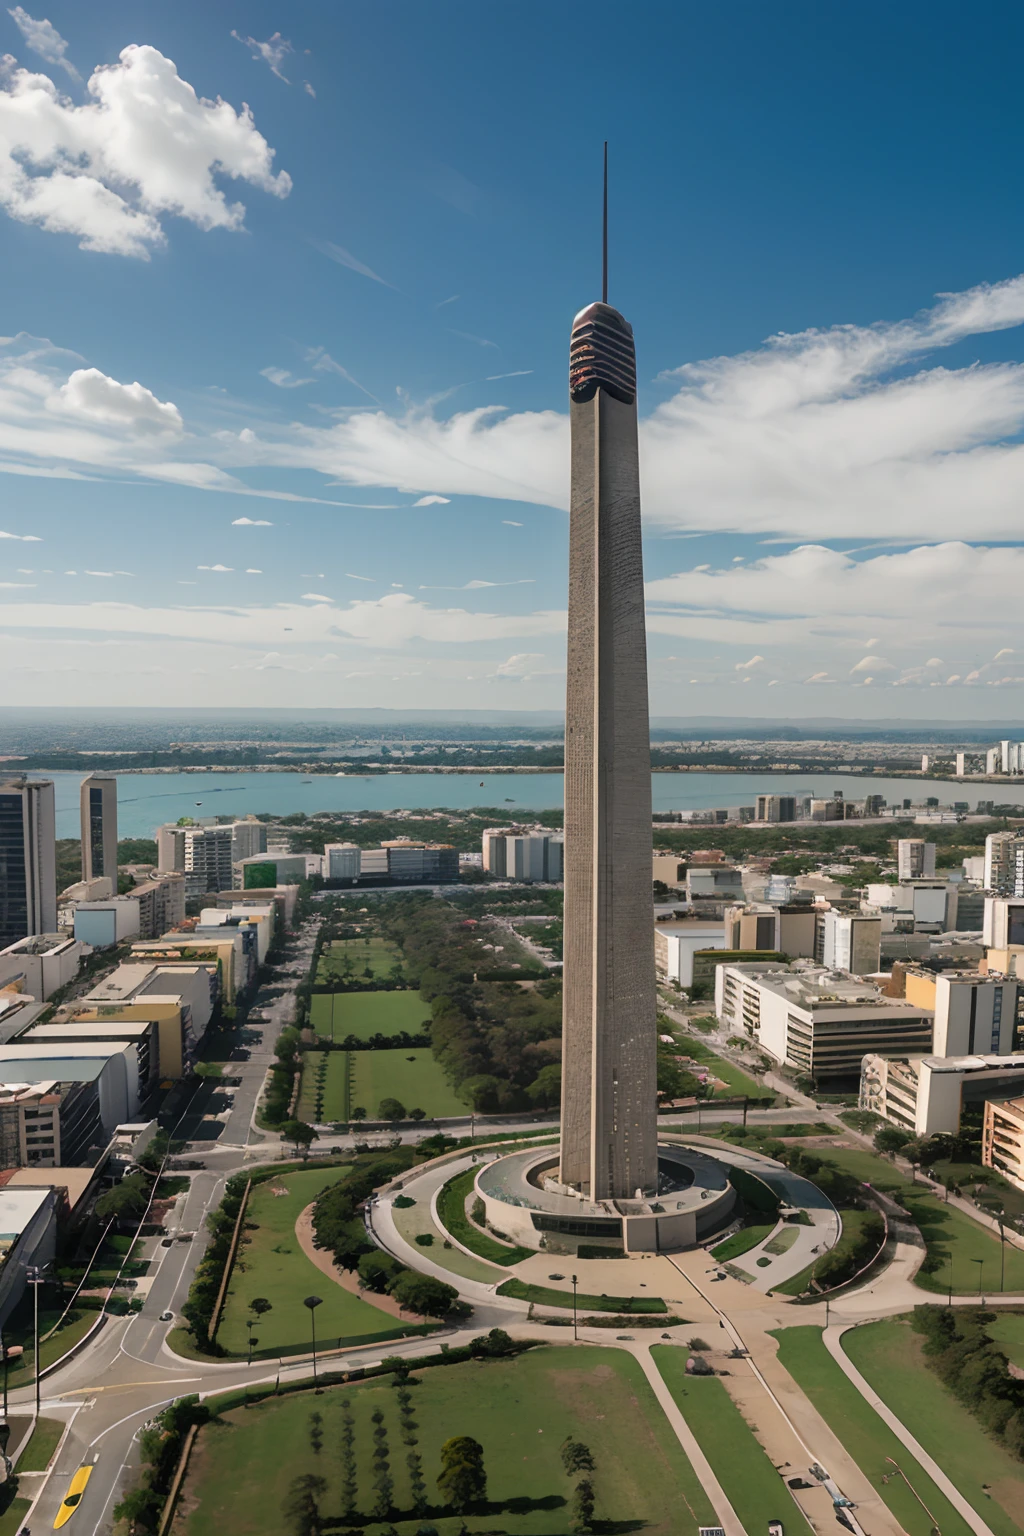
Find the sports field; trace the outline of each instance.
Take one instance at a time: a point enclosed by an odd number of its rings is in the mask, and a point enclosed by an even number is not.
[[[330,941],[321,953],[316,976],[317,983],[326,984],[349,977],[366,979],[368,969],[374,978],[386,975],[397,965],[401,965],[401,955],[394,945],[379,936],[353,939]]]
[[[1024,1472],[1020,1463],[986,1434],[980,1424],[926,1366],[920,1337],[903,1321],[890,1321],[862,1325],[845,1333],[841,1342],[848,1356],[888,1406],[938,1464],[997,1536],[1018,1536],[1024,1528]]]
[[[423,1032],[431,1018],[431,1009],[418,992],[406,990],[338,993],[317,993],[312,996],[310,1021],[313,1028],[319,1035],[340,1042],[353,1035],[360,1040],[367,1040],[376,1034],[391,1036],[405,1032],[415,1035]]]
[[[469,1115],[468,1105],[457,1097],[429,1049],[399,1049],[367,1050],[345,1053],[351,1064],[351,1107],[364,1106],[370,1119],[376,1117],[380,1102],[387,1097],[397,1098],[406,1109],[421,1108],[428,1117]]]
[[[812,1536],[811,1529],[784,1482],[720,1380],[714,1377],[689,1377],[684,1373],[688,1350],[657,1344],[650,1352],[673,1397],[710,1464],[748,1535],[765,1531],[769,1520],[780,1519],[791,1536]]]
[[[971,1536],[970,1528],[873,1408],[869,1406],[826,1349],[818,1326],[800,1326],[777,1331],[774,1336],[780,1340],[779,1360],[820,1413],[909,1536],[932,1536],[933,1522],[926,1511],[930,1512],[944,1536]],[[893,1476],[893,1462],[903,1475]]]
[[[270,1357],[282,1352],[301,1352],[311,1347],[310,1314],[302,1299],[313,1293],[323,1299],[316,1311],[317,1347],[334,1348],[361,1337],[386,1338],[398,1336],[402,1331],[395,1319],[351,1293],[321,1271],[301,1252],[294,1228],[299,1214],[324,1188],[338,1180],[341,1170],[320,1168],[289,1173],[254,1186],[247,1209],[247,1240],[232,1271],[224,1313],[216,1341],[234,1354],[246,1354],[251,1301],[257,1297],[271,1301],[271,1310],[256,1319],[254,1357]]]
[[[280,1510],[292,1478],[311,1472],[327,1480],[320,1513],[327,1531],[353,1528],[339,1519],[341,1494],[340,1445],[342,1399],[348,1397],[354,1419],[358,1526],[383,1533],[387,1522],[372,1522],[371,1414],[379,1408],[389,1442],[395,1506],[390,1517],[400,1536],[431,1528],[441,1536],[499,1531],[510,1536],[562,1536],[570,1530],[569,1502],[574,1484],[562,1470],[558,1446],[570,1434],[594,1453],[598,1530],[672,1536],[716,1523],[714,1513],[636,1361],[625,1352],[582,1346],[572,1349],[547,1346],[510,1361],[480,1361],[420,1370],[411,1386],[416,1444],[430,1508],[427,1521],[414,1516],[397,1400],[389,1378],[262,1402],[230,1413],[200,1431],[184,1492],[178,1528],[188,1536],[278,1536],[285,1527]],[[463,1518],[444,1512],[436,1487],[442,1442],[457,1435],[471,1435],[482,1444],[487,1481],[487,1510]],[[323,1450],[316,1456],[309,1445],[309,1417],[314,1409],[323,1416]],[[763,1519],[749,1530],[763,1530]]]

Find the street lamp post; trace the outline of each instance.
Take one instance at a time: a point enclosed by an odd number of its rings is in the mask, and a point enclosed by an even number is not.
[[[322,1304],[322,1298],[312,1295],[306,1297],[303,1304],[309,1309],[311,1321],[314,1388],[318,1394],[322,1389],[317,1385],[317,1367],[315,1321],[315,1309]]]
[[[571,1278],[573,1289],[573,1319],[574,1341],[578,1341],[577,1316],[577,1289],[578,1281],[577,1277],[574,1273]]]
[[[35,1398],[35,1414],[37,1421],[40,1416],[41,1406],[40,1344],[39,1337],[39,1287],[42,1282],[42,1272],[39,1266],[29,1266],[26,1271],[26,1281],[34,1287],[33,1325],[34,1333]]]
[[[1005,1288],[1005,1229],[1004,1224],[1005,1210],[1002,1210],[998,1219],[1001,1247],[1000,1278],[1000,1292],[1003,1293]]]
[[[983,1285],[983,1271],[984,1259],[975,1259],[971,1261],[979,1265],[979,1276],[978,1289],[980,1301],[984,1304]]]

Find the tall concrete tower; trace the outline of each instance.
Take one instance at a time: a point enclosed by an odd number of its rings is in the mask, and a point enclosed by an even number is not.
[[[109,878],[112,882],[113,894],[117,893],[117,780],[114,774],[94,773],[83,779],[80,791],[82,878],[86,881],[101,877]]]
[[[565,756],[565,897],[561,1181],[587,1193],[592,1200],[628,1198],[657,1186],[656,1009],[652,900],[652,834],[648,703],[637,434],[635,353],[631,326],[608,304],[606,300],[583,309],[573,323],[570,348],[571,484],[568,659]]]

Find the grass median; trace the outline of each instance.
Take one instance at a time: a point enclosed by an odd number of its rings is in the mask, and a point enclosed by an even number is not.
[[[743,1228],[732,1235],[712,1250],[712,1256],[719,1262],[729,1261],[749,1251],[765,1240],[774,1229],[775,1223],[768,1224],[756,1224]]]
[[[600,1311],[618,1314],[667,1313],[668,1309],[664,1300],[656,1297],[644,1298],[578,1293],[575,1302],[577,1311]],[[497,1294],[545,1306],[571,1309],[574,1305],[572,1292],[534,1284],[512,1277],[499,1287]]]
[[[811,1529],[783,1480],[720,1380],[714,1377],[688,1377],[684,1371],[689,1352],[676,1346],[654,1345],[650,1352],[675,1402],[697,1440],[743,1527],[752,1536],[765,1530],[770,1519],[780,1519],[792,1536],[813,1536]]]
[[[996,1536],[1018,1536],[1024,1528],[1021,1463],[989,1437],[973,1417],[926,1366],[921,1337],[903,1320],[861,1325],[843,1335],[842,1345],[848,1357],[927,1453],[931,1455]]]
[[[779,1360],[813,1404],[909,1536],[931,1536],[935,1527],[945,1536],[971,1536],[971,1529],[916,1460],[863,1397],[825,1347],[820,1327],[800,1326],[773,1332],[779,1343]]]

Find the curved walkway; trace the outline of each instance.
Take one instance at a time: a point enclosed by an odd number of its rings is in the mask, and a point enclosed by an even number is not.
[[[823,1331],[823,1340],[833,1358],[863,1398],[877,1413],[930,1476],[956,1510],[978,1536],[994,1536],[992,1530],[905,1426],[888,1407],[884,1401],[850,1360],[842,1346],[842,1336],[853,1324],[831,1325]]]
[[[319,1270],[349,1292],[382,1311],[406,1321],[406,1315],[392,1297],[361,1288],[355,1273],[341,1268],[331,1254],[314,1246],[312,1224],[314,1201],[300,1213],[295,1225],[295,1233],[302,1252]]]

